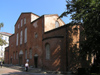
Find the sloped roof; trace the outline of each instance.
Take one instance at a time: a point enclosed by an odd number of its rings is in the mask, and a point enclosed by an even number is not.
[[[0,34],[8,36],[11,36],[13,34],[5,32],[0,32]]]
[[[23,12],[20,14],[33,14],[39,17],[40,17],[40,16],[34,13],[30,12]]]

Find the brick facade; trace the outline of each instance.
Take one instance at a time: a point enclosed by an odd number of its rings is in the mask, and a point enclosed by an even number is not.
[[[5,57],[4,60],[5,58],[4,62],[7,64],[9,64],[9,47],[6,47],[5,50]]]
[[[35,14],[31,13],[22,13],[18,19],[15,25],[15,32],[11,37],[10,35],[9,43],[10,41],[9,47],[9,51],[8,53],[9,57],[9,61],[6,60],[5,63],[9,62],[9,64],[15,64],[24,65],[27,59],[29,60],[29,65],[37,68],[43,68],[47,70],[64,71],[68,70],[72,70],[72,60],[75,58],[72,58],[72,54],[71,49],[73,49],[72,47],[74,46],[78,48],[79,48],[79,43],[75,43],[80,40],[80,29],[77,30],[77,34],[73,34],[75,30],[73,30],[73,27],[76,28],[73,26],[71,27],[67,25],[60,19],[58,19],[58,15],[55,14],[51,15],[45,15],[41,16],[41,17]],[[49,44],[50,46],[50,59],[46,59],[46,44]],[[27,28],[27,41],[26,43],[24,42],[25,38],[25,28]],[[59,22],[59,27],[56,28],[55,23],[56,21]],[[17,35],[18,33],[18,45],[16,45]],[[21,30],[22,32],[22,44],[20,44],[21,40]],[[21,21],[23,18],[23,24],[21,28]],[[26,24],[24,24],[24,18],[26,18]],[[32,54],[32,56],[30,59],[30,55]],[[7,49],[5,53],[7,54]],[[29,51],[32,50],[32,52]],[[7,55],[6,58],[7,60]],[[79,25],[78,27],[80,27]]]

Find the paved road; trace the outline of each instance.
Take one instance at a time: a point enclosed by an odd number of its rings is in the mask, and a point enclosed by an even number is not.
[[[0,66],[0,75],[52,75],[50,74],[43,74],[35,73],[23,72],[19,70],[11,69],[12,68],[3,67],[1,68]],[[54,75],[55,75],[55,74],[51,74]],[[58,74],[56,74],[56,75],[57,75]]]

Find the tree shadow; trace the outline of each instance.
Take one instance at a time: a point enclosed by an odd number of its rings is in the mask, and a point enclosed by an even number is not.
[[[76,72],[77,72],[77,69],[80,68],[84,67],[88,67],[88,62],[86,61],[86,57],[83,57],[81,52],[80,51],[80,41],[82,40],[81,37],[80,33],[81,35],[80,25],[75,25],[73,26],[69,26],[68,33],[68,37],[67,38],[69,43],[68,44],[68,66],[67,66],[69,71]]]
[[[73,25],[75,26],[70,26],[66,27],[66,31],[67,32],[63,31],[65,32],[62,32],[67,34],[58,34],[52,35],[50,36],[54,36],[58,35],[61,36],[61,35],[65,36],[63,38],[59,38],[57,37],[44,40],[44,44],[47,42],[50,44],[50,48],[51,54],[50,53],[51,57],[50,60],[45,60],[44,58],[43,62],[43,66],[46,70],[50,70],[52,69],[54,71],[69,71],[76,72],[78,68],[85,67],[89,66],[88,65],[88,62],[86,61],[86,57],[82,57],[81,55],[83,54],[80,52],[80,45],[81,37],[80,33],[81,35],[81,31],[82,27],[81,29],[80,25]],[[45,50],[46,52],[45,48],[43,48],[44,50],[44,55],[46,55]],[[46,46],[42,46],[44,47]],[[45,56],[44,57],[45,59]]]
[[[64,69],[64,65],[61,64],[64,64],[65,62],[63,61],[63,57],[62,55],[64,51],[62,46],[63,45],[63,38],[62,37],[52,38],[44,41],[44,45],[45,45],[46,42],[48,42],[50,44],[50,59],[45,59],[45,56],[44,56],[44,60],[43,60],[43,68],[48,71],[61,71],[62,69]],[[44,48],[44,55],[46,55],[45,51],[47,50]],[[45,47],[45,46],[44,46]]]

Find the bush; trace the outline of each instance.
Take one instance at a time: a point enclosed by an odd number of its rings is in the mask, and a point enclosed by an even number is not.
[[[78,75],[82,75],[86,74],[86,72],[85,68],[78,68]]]
[[[78,68],[78,75],[90,75],[90,72],[89,68]]]
[[[91,73],[100,73],[100,67],[98,67],[92,66],[90,70]]]
[[[100,75],[100,72],[99,74],[95,73],[91,73],[91,75]]]

